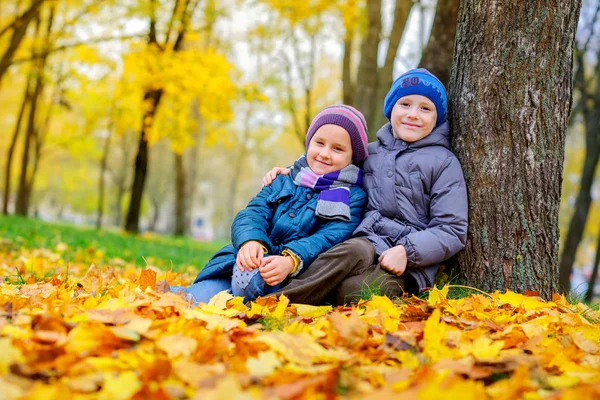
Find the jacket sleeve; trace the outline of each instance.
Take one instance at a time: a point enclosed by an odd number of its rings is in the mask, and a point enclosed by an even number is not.
[[[465,247],[468,222],[468,204],[466,186],[461,166],[457,158],[453,154],[444,161],[432,183],[430,198],[430,222],[425,230],[413,232],[402,238],[398,243],[404,246],[406,250],[409,267],[421,267],[439,263],[451,257]]]
[[[362,219],[367,200],[367,196],[363,189],[357,188],[351,188],[350,209],[351,216],[350,221],[344,221],[332,220],[322,223],[319,229],[314,233],[307,237],[286,243],[284,247],[288,249],[301,259],[301,263],[298,269],[293,275],[297,275],[305,269],[322,253],[328,250],[332,247],[348,239],[359,224]]]
[[[253,240],[260,242],[270,251],[272,244],[268,234],[272,228],[272,222],[275,210],[271,205],[270,198],[282,188],[282,177],[274,180],[271,185],[263,187],[255,197],[251,199],[247,206],[237,214],[232,224],[231,229],[232,244],[237,251],[246,241]]]

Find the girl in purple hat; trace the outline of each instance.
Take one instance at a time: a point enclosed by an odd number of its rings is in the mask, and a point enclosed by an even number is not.
[[[319,112],[312,121],[306,136],[306,153],[298,158],[291,168],[289,175],[277,177],[270,186],[265,186],[235,218],[231,227],[232,243],[218,251],[198,275],[193,285],[187,288],[171,287],[173,292],[184,291],[194,302],[208,302],[212,296],[221,291],[229,289],[234,296],[242,296],[248,301],[276,291],[287,278],[296,276],[309,267],[319,254],[349,238],[361,221],[367,198],[362,186],[363,173],[360,167],[367,156],[367,126],[363,115],[352,107],[344,105],[332,105]]]

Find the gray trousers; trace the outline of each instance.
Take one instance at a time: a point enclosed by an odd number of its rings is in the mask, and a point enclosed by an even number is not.
[[[378,263],[374,247],[366,238],[352,238],[334,247],[322,254],[301,274],[284,282],[285,286],[270,295],[285,294],[294,303],[299,303],[317,305],[327,302],[336,305],[341,305],[369,297],[373,294],[380,295],[385,295],[391,298],[402,296],[405,292],[416,293],[418,289],[415,280],[409,275],[397,276],[382,269]]]

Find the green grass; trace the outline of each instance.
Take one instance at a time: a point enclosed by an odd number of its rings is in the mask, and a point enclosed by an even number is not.
[[[185,267],[192,265],[199,271],[214,253],[226,243],[222,242],[199,242],[189,238],[180,238],[161,236],[139,236],[104,230],[80,227],[68,224],[44,222],[36,219],[11,216],[0,216],[0,250],[17,250],[21,248],[46,248],[54,251],[59,243],[65,243],[68,247],[63,256],[67,261],[79,258],[85,253],[90,254],[99,251],[103,253],[102,258],[107,261],[114,258],[120,258],[127,262],[132,262],[139,266],[145,266],[147,262],[160,267],[181,270]]]

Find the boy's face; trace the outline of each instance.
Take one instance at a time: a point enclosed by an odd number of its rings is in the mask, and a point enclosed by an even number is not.
[[[434,103],[427,97],[420,95],[408,95],[399,99],[393,107],[390,119],[394,136],[407,142],[415,142],[426,137],[431,133],[435,126],[437,118],[437,112]]]
[[[353,154],[351,141],[348,132],[343,128],[339,126],[331,124],[327,124],[320,127],[312,137],[307,150],[307,161],[310,168],[316,174],[321,175],[343,169],[351,163]]]

